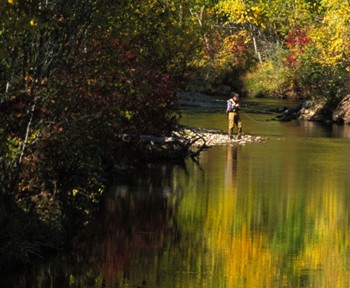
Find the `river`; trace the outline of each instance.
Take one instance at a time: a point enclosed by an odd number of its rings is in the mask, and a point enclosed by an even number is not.
[[[73,241],[73,248],[69,255],[61,255],[25,273],[7,278],[7,287],[162,287],[166,288],[201,287],[215,288],[226,287],[350,287],[350,134],[350,127],[296,121],[286,122],[268,121],[274,116],[266,113],[250,113],[242,112],[243,132],[267,137],[264,143],[248,143],[244,145],[225,145],[202,151],[198,162],[188,159],[180,163],[149,164],[111,187],[96,221],[88,225]],[[226,124],[225,107],[212,107],[184,109],[182,123],[190,126],[225,130]],[[248,106],[256,105],[260,107],[286,105],[282,100],[257,100],[246,102]]]

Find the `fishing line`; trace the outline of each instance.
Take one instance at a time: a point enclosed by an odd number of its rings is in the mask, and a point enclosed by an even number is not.
[[[259,120],[255,119],[252,117],[246,112],[242,110],[240,111],[243,112],[247,118],[248,118],[253,121],[260,123],[271,124],[273,124],[273,122],[272,123],[269,121],[274,121],[272,120],[274,119],[266,120]],[[266,123],[266,122],[270,122],[271,123]]]

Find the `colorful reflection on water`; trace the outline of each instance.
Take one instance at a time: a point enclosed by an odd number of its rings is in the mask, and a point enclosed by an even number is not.
[[[252,143],[241,146],[225,146],[213,148],[202,153],[197,164],[188,158],[184,163],[168,163],[149,165],[131,175],[112,187],[107,195],[98,218],[90,224],[74,239],[73,248],[70,254],[60,257],[34,270],[30,277],[20,276],[16,287],[23,287],[29,283],[35,283],[32,287],[250,287],[350,287],[350,281],[350,176],[350,146],[345,127],[325,127],[314,123],[310,125],[296,122],[284,123],[266,121],[266,115],[242,115],[246,129],[255,134],[261,131],[270,138],[264,143]],[[184,116],[188,122],[202,120],[202,128],[209,122],[215,127],[215,115],[200,114]]]

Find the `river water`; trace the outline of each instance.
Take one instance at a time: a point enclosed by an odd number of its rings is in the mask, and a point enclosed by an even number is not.
[[[198,163],[189,158],[182,163],[149,164],[109,189],[99,217],[74,239],[73,248],[69,255],[60,256],[23,274],[8,279],[8,287],[162,287],[166,288],[199,287],[350,287],[350,127],[296,121],[286,122],[269,121],[274,115],[263,113],[243,113],[242,117],[244,133],[264,136],[268,139],[262,143],[248,143],[244,145],[226,145],[212,148],[201,153]],[[184,109],[183,123],[195,127],[226,129],[225,107],[212,107]],[[246,105],[271,106],[287,105],[280,100],[256,101]]]

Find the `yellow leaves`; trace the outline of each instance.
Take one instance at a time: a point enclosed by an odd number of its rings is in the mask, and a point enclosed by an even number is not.
[[[263,11],[260,7],[256,6],[252,6],[250,13],[252,15],[248,18],[251,23],[262,28],[267,28],[262,20],[263,16]]]
[[[246,44],[250,43],[251,39],[251,37],[248,31],[244,30],[242,30],[237,33],[233,34],[229,36],[224,39],[224,43],[228,48],[233,49],[238,45]]]
[[[37,22],[34,18],[30,20],[30,25],[34,27],[35,27],[39,24]]]
[[[105,189],[104,185],[102,188],[101,186],[98,190],[98,193],[101,195],[104,193]]]
[[[15,4],[15,0],[8,0],[8,2],[7,0],[8,4],[13,5]]]
[[[230,0],[228,1],[221,1],[219,5],[218,6],[220,12],[227,15],[229,18],[229,20],[238,23],[242,23],[244,20],[244,12],[245,8],[241,1],[234,0]]]
[[[8,152],[7,154],[6,152],[5,158],[7,158],[13,160],[17,157],[19,152],[18,149],[22,144],[22,140],[18,137],[14,137],[12,138],[8,138],[6,142],[7,142],[6,144]]]
[[[256,5],[245,5],[242,0],[230,0],[226,1],[220,1],[217,7],[219,12],[227,16],[229,21],[236,24],[242,24],[249,23],[262,28],[266,28],[264,21],[264,6],[258,4]]]
[[[328,65],[336,65],[343,61],[350,56],[350,49],[348,45],[350,40],[350,36],[348,32],[350,28],[350,7],[347,3],[334,0],[331,0],[326,3],[327,10],[321,23],[312,30],[310,34],[311,39],[320,52],[321,56],[318,62]]]
[[[79,190],[77,189],[73,189],[72,192],[73,197],[74,197],[78,194]]]
[[[125,117],[127,120],[131,120],[133,116],[133,113],[129,111],[125,111]]]

